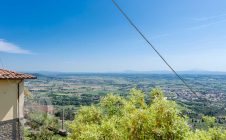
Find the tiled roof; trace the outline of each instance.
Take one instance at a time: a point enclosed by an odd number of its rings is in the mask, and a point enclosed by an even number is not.
[[[8,70],[0,69],[0,79],[36,79],[36,77],[28,74],[19,73],[12,71]]]

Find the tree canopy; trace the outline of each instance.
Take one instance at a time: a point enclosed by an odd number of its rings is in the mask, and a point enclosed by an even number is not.
[[[197,140],[226,140],[226,131],[221,128],[210,128],[207,130],[199,130],[193,131],[188,124],[187,117],[183,116],[178,108],[177,104],[173,101],[167,100],[162,91],[158,89],[153,89],[150,96],[151,100],[150,104],[145,103],[145,94],[140,90],[132,89],[130,93],[130,97],[126,98],[121,97],[116,95],[110,94],[105,97],[103,97],[98,105],[87,106],[81,107],[75,119],[69,126],[71,135],[70,134],[70,139],[77,140],[81,139],[90,140],[148,140],[192,140],[196,139]],[[213,118],[204,117],[204,122],[205,120],[212,125],[213,122]]]

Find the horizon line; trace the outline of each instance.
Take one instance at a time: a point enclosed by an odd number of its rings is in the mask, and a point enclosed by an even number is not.
[[[168,70],[161,70],[145,71],[128,70],[124,71],[82,71],[84,72],[78,71],[53,71],[49,70],[51,71],[45,70],[40,70],[36,71],[20,71],[18,72],[29,73],[52,73],[65,74],[63,73],[70,74],[173,74],[172,71]],[[217,71],[201,70],[183,70],[181,71],[176,71],[180,74],[226,74],[226,71]]]

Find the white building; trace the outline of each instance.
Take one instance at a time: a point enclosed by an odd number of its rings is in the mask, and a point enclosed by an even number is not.
[[[37,78],[31,75],[19,73],[7,70],[0,69],[0,140],[20,139],[20,134],[19,119],[23,119],[24,99],[24,79],[35,79]]]

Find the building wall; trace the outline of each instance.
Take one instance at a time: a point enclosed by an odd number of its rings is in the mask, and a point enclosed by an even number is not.
[[[23,114],[24,98],[24,81],[21,82],[21,80],[0,80],[0,121],[6,121],[14,119],[19,118],[18,116],[20,116],[20,118],[23,118]],[[19,94],[19,108],[18,107],[18,83],[20,83],[19,86],[20,89]],[[19,110],[18,112],[18,108]]]
[[[21,140],[25,139],[23,137],[23,130],[21,126],[21,124],[20,124],[18,119],[12,119],[14,120],[0,121],[0,140]]]
[[[20,90],[19,95],[19,107],[20,109],[19,114],[20,118],[23,118],[24,116],[24,80],[22,80],[19,85],[20,89],[19,87]]]

